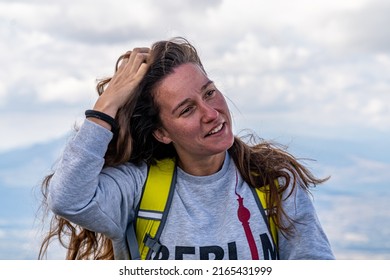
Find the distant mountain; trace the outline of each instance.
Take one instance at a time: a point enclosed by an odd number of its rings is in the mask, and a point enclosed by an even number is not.
[[[54,163],[59,158],[67,138],[63,137],[46,143],[41,143],[28,147],[21,148],[1,153],[0,156],[0,189],[2,194],[0,197],[0,203],[1,207],[0,218],[4,218],[15,217],[15,215],[22,215],[31,212],[34,202],[34,198],[38,199],[40,186],[42,180],[44,176],[50,173]]]
[[[67,138],[63,136],[63,138],[53,140],[48,142],[35,144],[31,146],[16,149],[1,153],[0,154],[0,179],[2,183],[9,187],[26,187],[26,185],[41,177],[45,172],[51,169],[52,165],[60,155],[62,151]]]
[[[55,140],[9,151],[0,153],[0,255],[0,259],[36,259],[38,254],[38,247],[41,240],[37,231],[40,226],[40,215],[39,208],[41,200],[40,186],[43,178],[52,171],[53,165],[59,157],[66,141],[67,137],[63,137]]]

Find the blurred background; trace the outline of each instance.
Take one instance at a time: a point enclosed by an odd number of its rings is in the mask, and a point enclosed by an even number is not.
[[[149,46],[155,41],[178,36],[185,37],[196,46],[208,73],[229,100],[229,105],[233,113],[235,134],[243,134],[242,129],[251,129],[264,139],[276,141],[289,147],[289,151],[298,157],[311,160],[304,161],[317,176],[332,176],[329,181],[313,190],[314,201],[321,222],[326,231],[338,259],[390,259],[390,189],[390,151],[387,145],[390,132],[390,2],[383,0],[273,0],[193,0],[138,1],[128,0],[0,0],[0,255],[0,259],[36,259],[45,226],[42,222],[39,208],[41,199],[40,186],[43,177],[50,173],[74,127],[84,119],[84,111],[92,106],[97,96],[95,89],[97,79],[112,76],[116,60],[121,54],[138,46]],[[64,259],[64,252],[55,244],[48,254],[47,259]]]

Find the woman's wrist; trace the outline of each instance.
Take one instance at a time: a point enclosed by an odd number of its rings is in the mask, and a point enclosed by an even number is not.
[[[85,113],[86,118],[87,118],[104,127],[110,130],[115,134],[116,134],[118,130],[118,126],[116,120],[111,116],[103,112],[96,110],[86,110]]]

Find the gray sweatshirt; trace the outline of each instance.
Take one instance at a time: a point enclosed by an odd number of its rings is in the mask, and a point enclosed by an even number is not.
[[[154,255],[154,259],[276,259],[276,254],[271,235],[249,187],[236,170],[236,166],[227,153],[221,170],[209,176],[191,176],[178,167],[176,186],[169,214],[160,241],[163,246],[159,255]],[[49,189],[48,203],[53,212],[89,230],[105,234],[113,241],[115,259],[129,259],[129,254],[126,239],[126,229],[129,223],[134,220],[135,213],[147,175],[147,164],[136,165],[128,163],[115,167],[103,168],[105,154],[113,133],[87,119],[67,145],[50,182]],[[329,242],[319,222],[310,196],[299,187],[295,192],[283,202],[283,207],[295,222],[295,235],[287,238],[279,233],[279,259],[334,259]],[[246,222],[238,213],[239,203],[243,204],[250,216]]]

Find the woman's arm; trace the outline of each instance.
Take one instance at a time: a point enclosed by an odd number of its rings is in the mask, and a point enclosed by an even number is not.
[[[53,212],[81,226],[96,232],[101,232],[113,238],[123,233],[129,220],[133,218],[134,213],[132,209],[139,199],[139,194],[146,177],[146,164],[139,167],[129,164],[122,165],[115,168],[107,168],[102,170],[104,163],[104,157],[108,144],[112,137],[112,133],[100,126],[86,120],[73,139],[71,139],[66,147],[53,176],[50,181],[48,192],[48,205]]]

